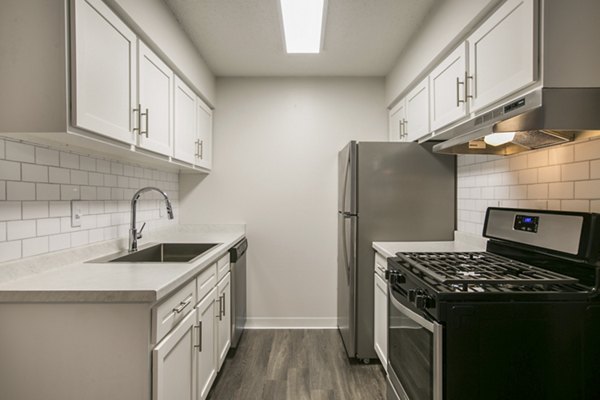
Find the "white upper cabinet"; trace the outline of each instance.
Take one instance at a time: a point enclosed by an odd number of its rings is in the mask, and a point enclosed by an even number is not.
[[[138,107],[134,116],[139,119],[135,131],[139,136],[139,147],[168,156],[172,155],[173,127],[173,97],[174,75],[171,69],[153,52],[141,41],[138,45],[139,55],[138,59],[139,71],[139,96]]]
[[[466,53],[467,49],[465,44],[462,44],[454,51],[433,70],[430,75],[431,95],[430,106],[431,126],[431,130],[436,130],[467,116],[465,81],[467,76],[466,69]]]
[[[406,123],[406,100],[404,97],[400,102],[389,111],[389,141],[405,141],[405,131],[404,127]]]
[[[508,0],[467,39],[469,50],[469,72],[472,77],[472,85],[469,81],[471,100],[471,111],[476,111],[531,84],[537,80],[537,41],[536,0]]]
[[[422,81],[406,96],[406,120],[404,124],[405,135],[405,140],[409,142],[414,141],[429,133],[430,129],[430,119],[429,110],[430,106],[429,91],[429,77],[427,77]]]
[[[137,37],[101,0],[73,0],[74,23],[72,84],[73,90],[73,125],[126,143],[134,143],[133,122],[133,111],[136,106],[136,49]]]
[[[175,80],[174,101],[174,158],[191,164],[195,164],[198,147],[196,141],[197,139],[196,94],[180,79],[176,76]]]
[[[211,169],[212,165],[212,110],[199,98],[197,98],[197,136],[196,141],[195,164],[200,167],[207,169]]]

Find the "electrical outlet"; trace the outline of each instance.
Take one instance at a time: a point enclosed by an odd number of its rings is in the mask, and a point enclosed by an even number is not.
[[[71,200],[71,227],[81,227],[82,222],[82,217],[83,215],[81,207],[81,202],[77,200]]]

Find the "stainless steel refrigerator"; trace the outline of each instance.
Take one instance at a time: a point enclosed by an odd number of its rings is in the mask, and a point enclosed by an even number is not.
[[[374,253],[372,241],[435,241],[452,240],[455,227],[456,169],[454,156],[432,154],[430,143],[358,142],[352,141],[339,152],[338,208],[338,327],[348,356],[366,361],[375,357],[373,329],[374,317]]]

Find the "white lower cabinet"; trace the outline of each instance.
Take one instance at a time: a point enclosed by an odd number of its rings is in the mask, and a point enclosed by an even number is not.
[[[153,372],[153,400],[194,400],[195,370],[196,357],[194,351],[197,335],[194,334],[196,323],[196,310],[188,314],[179,325],[160,342],[152,352]]]
[[[388,290],[387,283],[384,278],[384,272],[386,268],[386,258],[377,253],[375,257],[374,293],[374,348],[384,368],[387,373],[388,345]]]
[[[217,284],[219,310],[217,327],[218,335],[217,343],[218,365],[220,370],[231,344],[231,285],[230,274],[228,271],[224,278]]]
[[[216,340],[216,330],[217,326],[215,317],[217,314],[217,289],[213,288],[196,307],[198,336],[199,335],[196,360],[197,368],[197,400],[205,400],[216,377],[217,373]]]

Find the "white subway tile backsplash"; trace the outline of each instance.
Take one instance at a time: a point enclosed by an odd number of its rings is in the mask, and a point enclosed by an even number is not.
[[[549,183],[549,199],[569,199],[573,198],[574,194],[574,182],[563,182],[561,183]]]
[[[49,215],[49,205],[47,201],[24,201],[22,204],[22,219],[30,219],[47,218]]]
[[[10,181],[6,183],[7,200],[36,200],[36,188],[35,183]]]
[[[0,160],[0,179],[5,180],[21,180],[21,167],[20,163],[11,161]]]
[[[573,146],[561,146],[559,147],[555,147],[548,150],[549,154],[549,163],[553,165],[562,164],[573,162],[574,158],[574,151]]]
[[[22,241],[23,251],[23,257],[27,257],[41,254],[49,252],[49,242],[48,237],[38,237],[36,238],[26,239]]]
[[[538,179],[539,183],[558,182],[561,180],[561,167],[562,166],[558,165],[551,166],[539,168],[538,173]]]
[[[34,146],[23,143],[11,141],[5,141],[5,158],[8,160],[23,162],[34,163],[35,161],[35,150]]]
[[[561,203],[561,210],[564,211],[568,211],[589,212],[590,210],[590,201],[582,200],[562,200]]]
[[[84,156],[80,156],[80,169],[81,169],[85,171],[96,171],[96,159],[89,157]]]
[[[59,157],[59,152],[55,150],[39,147],[35,147],[35,163],[39,164],[51,166],[60,166]]]
[[[61,234],[49,236],[49,251],[56,251],[70,248],[71,246],[70,233],[64,233],[66,234]]]
[[[49,204],[49,216],[52,217],[61,217],[70,216],[70,202],[66,201],[50,201]]]
[[[96,170],[101,173],[110,173],[111,169],[110,162],[105,160],[99,159],[97,159],[96,162]]]
[[[89,243],[89,235],[88,231],[79,231],[77,232],[72,232],[71,235],[71,246],[74,247],[85,245]]]
[[[500,160],[490,157],[458,156],[457,180],[458,184],[457,225],[459,231],[481,233],[482,225],[477,213],[483,214],[486,207],[492,206],[571,211],[598,212],[600,208],[600,139],[586,142],[565,145],[507,157]]]
[[[79,155],[71,153],[64,152],[60,152],[60,166],[64,168],[73,169],[78,169],[79,167]]]
[[[71,185],[61,185],[61,195],[60,199],[63,200],[79,200],[80,198],[80,188],[79,186]]]
[[[36,184],[36,192],[37,200],[60,200],[60,185],[56,184],[44,184],[38,183],[40,184]]]
[[[66,184],[70,183],[70,170],[65,168],[50,167],[49,170],[49,182],[53,183],[57,183]]]
[[[589,181],[575,182],[575,199],[596,199],[600,198],[600,180],[587,180]]]
[[[27,238],[36,236],[36,220],[22,220],[20,221],[11,221],[7,222],[7,240],[13,240]]]
[[[61,232],[61,225],[60,218],[47,218],[45,219],[39,219],[37,222],[37,235],[40,236],[57,234]]]
[[[575,161],[581,161],[586,160],[599,159],[598,154],[600,154],[600,140],[590,140],[592,141],[587,141],[575,144],[574,146],[575,158],[574,156]]]
[[[0,262],[10,261],[21,258],[22,255],[21,250],[22,248],[20,239],[19,241],[1,242],[0,245]]]
[[[540,151],[532,152],[527,154],[527,164],[528,168],[542,167],[548,165],[548,151],[546,150],[542,150]]]
[[[167,191],[174,205],[177,217],[179,192],[178,174],[146,168],[50,148],[46,146],[20,142],[9,139],[0,139],[0,262],[61,250],[96,242],[128,236],[130,213],[130,199],[137,190],[145,186],[155,186]],[[165,207],[157,194],[147,193],[139,203],[138,221],[149,222],[148,231],[170,223],[159,215],[159,207]],[[468,167],[473,177],[465,196],[479,197],[480,186],[487,187],[487,177],[481,176],[481,167],[474,162]],[[82,227],[71,227],[71,200],[76,200],[82,213]],[[480,222],[484,202],[476,199],[477,209],[469,210],[469,219]]]
[[[87,185],[88,183],[88,172],[84,171],[72,170],[70,172],[71,179],[70,183],[74,185]]]
[[[590,166],[589,162],[579,162],[577,163],[566,164],[561,166],[561,175],[563,181],[572,181],[585,180],[589,179],[590,175]]]

